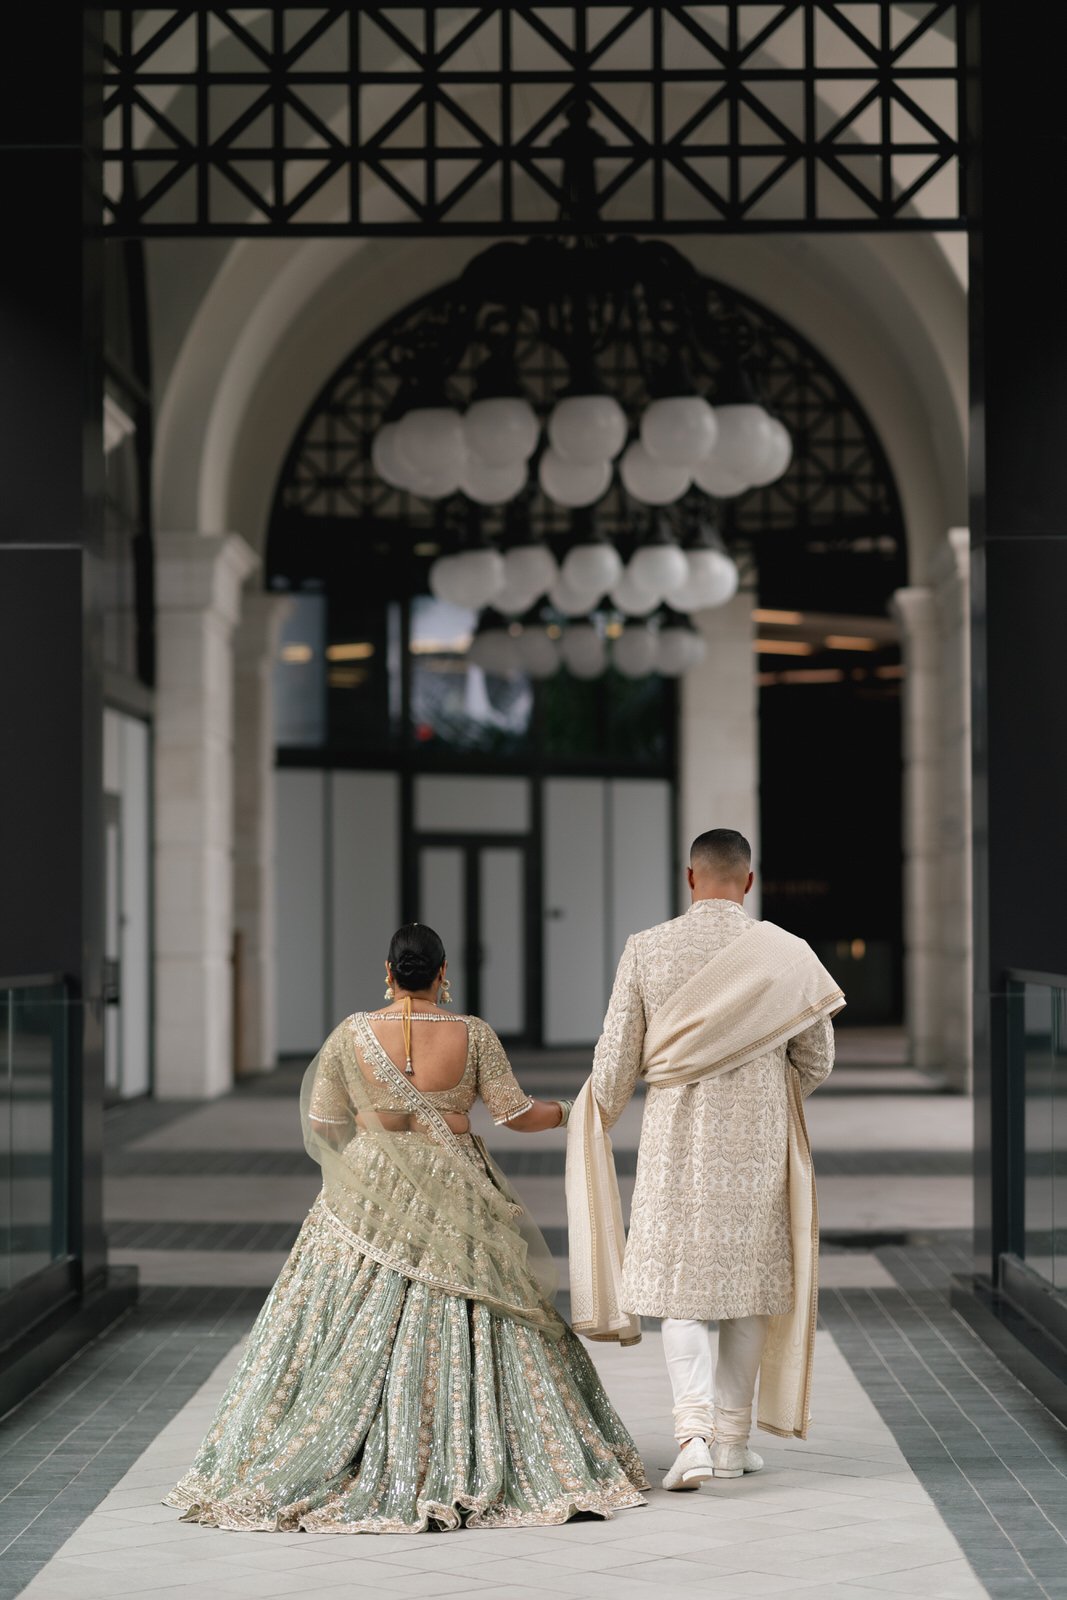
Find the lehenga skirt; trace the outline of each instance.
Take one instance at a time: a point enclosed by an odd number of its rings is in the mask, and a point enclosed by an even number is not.
[[[330,1533],[417,1533],[440,1528],[557,1525],[582,1512],[609,1518],[615,1510],[644,1504],[645,1473],[635,1445],[607,1397],[590,1359],[569,1327],[557,1339],[469,1300],[413,1281],[362,1253],[319,1197],[309,1213],[283,1269],[255,1322],[240,1361],[191,1469],[162,1502],[183,1511],[183,1519],[225,1529]]]

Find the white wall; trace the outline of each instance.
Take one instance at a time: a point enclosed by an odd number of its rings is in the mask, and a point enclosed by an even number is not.
[[[703,662],[686,674],[681,683],[680,760],[680,848],[687,866],[689,845],[697,835],[714,827],[735,828],[751,843],[757,880],[745,906],[752,915],[759,916],[760,892],[758,688],[756,678],[751,593],[741,592],[728,605],[696,616],[707,648]],[[690,901],[685,879],[678,874],[676,905],[682,910]]]
[[[334,1024],[352,1010],[375,1007],[383,995],[385,942],[400,920],[399,778],[389,773],[316,771],[288,768],[275,773],[278,834],[276,903],[278,916],[277,1023],[280,1052],[311,1055]],[[669,917],[672,903],[672,789],[664,780],[554,779],[545,781],[543,882],[544,946],[545,1043],[589,1045],[598,1035],[615,966],[627,935]],[[453,817],[452,830],[479,838],[481,880],[482,1010],[500,1033],[519,1033],[524,1024],[527,963],[522,847],[494,842],[493,818],[518,834],[515,820],[530,813],[528,779],[425,779],[432,786],[455,781],[463,788],[465,807]],[[421,848],[421,914],[444,938],[458,1006],[465,1005],[464,865],[460,849],[443,842]],[[426,830],[447,835],[446,811],[420,813]],[[424,804],[444,793],[433,786],[424,793]]]
[[[384,944],[400,920],[399,779],[391,773],[281,769],[275,775],[278,822],[277,879],[277,1023],[279,1052],[311,1055],[337,1022],[353,1011],[378,1005],[384,989]]]
[[[275,773],[278,844],[276,858],[277,1042],[280,1053],[312,1053],[328,1033],[326,967],[326,773],[286,768]]]
[[[423,775],[416,778],[414,786],[414,822],[417,830],[428,832],[503,833],[526,834],[530,826],[530,783],[525,777],[476,777]]]
[[[604,827],[604,786],[601,779],[548,778],[544,794],[544,1031],[546,1045],[560,1045],[584,1042],[597,1037],[604,1009],[608,927],[605,906],[608,885]]]
[[[671,916],[673,863],[672,790],[666,781],[551,778],[545,782],[544,811],[544,1028],[546,1045],[586,1044],[598,1038],[615,967],[627,936]]]
[[[329,881],[332,985],[327,998],[328,1020],[335,1022],[355,1010],[374,1007],[384,991],[384,943],[401,920],[400,896],[399,779],[389,772],[336,772],[332,774],[330,801],[331,869]]]

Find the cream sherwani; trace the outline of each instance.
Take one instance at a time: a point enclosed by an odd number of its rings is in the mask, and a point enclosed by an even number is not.
[[[804,1031],[733,1070],[685,1084],[647,1088],[620,1301],[628,1312],[662,1318],[716,1320],[789,1313],[794,1295],[788,1187],[789,1074],[795,1072],[804,1096],[831,1073],[834,1055],[832,1024],[824,1015]],[[630,937],[621,958],[593,1068],[592,1087],[606,1127],[615,1122],[631,1096],[642,1069],[646,1027],[651,1017],[720,951],[752,926],[743,907],[729,900],[698,900],[682,916]]]

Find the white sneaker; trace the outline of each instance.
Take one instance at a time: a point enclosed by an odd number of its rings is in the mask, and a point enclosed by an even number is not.
[[[710,1480],[713,1475],[712,1455],[704,1438],[694,1438],[683,1447],[672,1466],[665,1475],[663,1481],[663,1489],[675,1491],[688,1491],[697,1489],[702,1482]]]
[[[734,1443],[717,1443],[713,1445],[711,1453],[714,1478],[736,1478],[762,1470],[764,1466],[763,1458],[745,1445]]]

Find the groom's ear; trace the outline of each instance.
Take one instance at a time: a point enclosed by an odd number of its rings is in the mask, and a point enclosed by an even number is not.
[[[686,872],[687,882],[691,890],[695,888],[695,880],[692,866],[688,867]]]

